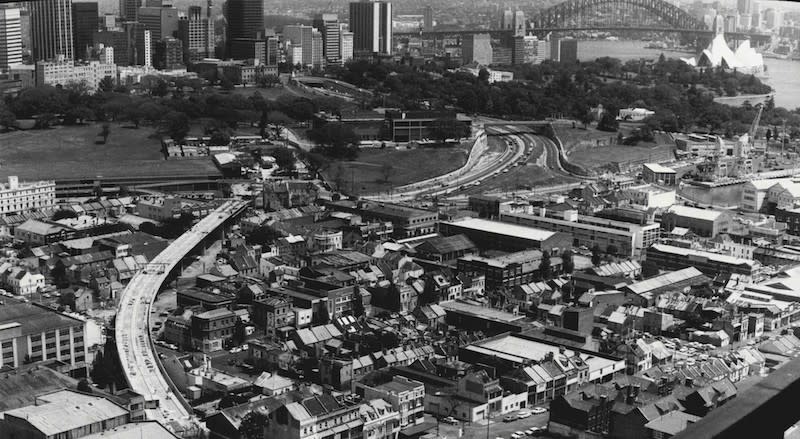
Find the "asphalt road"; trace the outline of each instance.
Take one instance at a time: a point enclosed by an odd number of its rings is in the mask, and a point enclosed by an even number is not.
[[[458,432],[459,428],[463,428],[463,439],[483,439],[487,438],[492,439],[498,438],[509,439],[511,434],[517,431],[524,431],[533,427],[546,428],[549,417],[549,411],[543,414],[533,415],[524,419],[519,419],[512,422],[503,422],[504,416],[498,416],[492,419],[488,427],[488,434],[485,421],[481,423],[461,423],[458,425],[451,425],[439,422],[439,438],[453,439],[458,438]]]

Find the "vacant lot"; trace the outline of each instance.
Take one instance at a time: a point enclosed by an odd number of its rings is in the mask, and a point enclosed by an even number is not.
[[[569,126],[555,126],[556,132],[565,147],[569,161],[589,169],[598,169],[610,164],[631,162],[636,163],[651,161],[663,161],[671,159],[675,144],[665,135],[657,134],[654,142],[640,142],[635,146],[622,145],[616,144],[617,134],[598,130],[593,128],[583,129],[579,127],[574,129]],[[620,129],[624,136],[630,134],[637,126],[633,124],[621,124]]]
[[[138,129],[125,128],[117,124],[111,124],[111,132],[106,145],[95,144],[95,139],[101,128],[98,123],[80,126],[58,127],[45,130],[20,131],[0,134],[0,178],[4,179],[10,175],[17,175],[22,179],[44,179],[89,178],[99,176],[146,176],[212,174],[219,172],[209,159],[179,160],[164,160],[160,148],[160,143],[157,139],[148,137],[154,132],[152,128],[145,127]]]
[[[357,159],[353,161],[342,161],[333,163],[324,173],[326,180],[334,187],[339,183],[343,191],[349,194],[371,194],[390,191],[392,187],[399,186],[444,174],[463,166],[467,158],[467,149],[463,147],[451,148],[426,148],[405,150],[385,149],[369,149],[361,150]],[[388,175],[388,183],[384,180]]]

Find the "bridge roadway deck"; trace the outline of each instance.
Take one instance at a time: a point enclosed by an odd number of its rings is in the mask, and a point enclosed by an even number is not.
[[[174,394],[158,366],[150,336],[148,324],[151,306],[161,286],[166,280],[171,270],[193,249],[205,238],[231,217],[241,211],[248,203],[241,201],[227,201],[173,242],[150,262],[147,268],[139,271],[131,280],[120,297],[116,320],[116,342],[122,367],[131,389],[145,397],[147,419],[159,421],[165,426],[172,422],[186,424],[191,422],[191,413]]]

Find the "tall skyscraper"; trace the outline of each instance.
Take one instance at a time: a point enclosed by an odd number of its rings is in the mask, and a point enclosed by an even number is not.
[[[500,20],[501,21],[500,25],[503,30],[513,30],[513,11],[509,9],[508,10],[504,10]]]
[[[142,0],[119,0],[119,12],[121,17],[123,21],[136,21],[138,18],[138,11],[141,6],[143,6]]]
[[[20,11],[18,8],[0,8],[0,70],[4,70],[8,68],[22,63],[22,41]]]
[[[514,36],[524,36],[526,33],[526,24],[525,19],[524,12],[520,10],[514,11],[513,24]]]
[[[168,7],[147,6],[139,8],[138,20],[146,29],[151,31],[152,42],[155,43],[166,37],[171,37],[177,34],[179,21],[178,10],[173,7]]]
[[[52,60],[61,55],[68,60],[74,60],[73,46],[72,9],[72,0],[39,0],[28,3],[31,20],[31,38],[32,52],[34,61],[47,60]]]
[[[426,6],[423,11],[423,29],[427,31],[433,30],[433,10],[431,6]]]
[[[321,32],[316,29],[312,29],[312,33],[311,58],[311,63],[314,69],[322,69],[325,65],[324,61],[325,59],[323,54],[324,50],[324,45],[323,36]],[[337,63],[338,61],[338,48],[337,49]],[[338,37],[336,42],[338,46]]]
[[[340,33],[340,58],[343,64],[351,60],[352,60],[354,54],[353,43],[353,33],[348,31],[344,25],[342,25]]]
[[[306,25],[286,25],[283,30],[284,40],[290,42],[294,51],[293,60],[293,64],[300,64],[304,66],[308,66],[313,64],[313,57],[314,53],[313,48],[313,27]],[[297,56],[296,48],[300,48],[299,59]]]
[[[493,49],[491,43],[491,38],[489,34],[468,34],[470,35],[465,35],[462,41],[462,59],[464,64],[475,62],[486,67],[491,64],[493,59]]]
[[[204,17],[200,6],[190,6],[188,10],[188,15],[179,19],[178,36],[182,43],[185,63],[193,63],[205,58],[213,57],[214,53],[214,23],[208,16]]]
[[[314,27],[318,29],[321,33],[323,48],[323,55],[326,63],[333,64],[340,64],[340,23],[336,14],[320,14],[314,21]]]
[[[72,4],[73,36],[73,51],[75,59],[86,59],[87,51],[94,45],[93,36],[99,27],[99,14],[98,3],[96,2],[76,2]]]
[[[378,54],[383,55],[392,55],[392,4],[384,1],[377,1],[363,0],[359,2],[350,2],[350,29],[354,35],[354,52],[355,56]]]
[[[234,39],[247,39],[260,38],[264,33],[264,4],[263,0],[228,0],[225,13],[227,21],[227,27],[226,40],[229,45]]]
[[[752,0],[737,0],[737,9],[740,14],[749,14],[751,13],[752,5]]]

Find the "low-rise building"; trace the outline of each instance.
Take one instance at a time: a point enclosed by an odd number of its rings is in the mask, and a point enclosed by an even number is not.
[[[339,400],[328,394],[322,394],[298,401],[285,404],[278,408],[269,415],[270,421],[265,428],[265,437],[280,439],[297,439],[316,438],[321,435],[333,432],[341,439],[356,439],[362,437],[364,422],[360,414],[360,404],[343,399]]]
[[[659,183],[669,185],[676,185],[676,172],[675,170],[661,165],[657,163],[645,163],[642,168],[642,176],[645,181],[649,183]]]
[[[92,61],[81,63],[73,63],[72,60],[63,59],[54,61],[40,61],[36,63],[36,85],[66,86],[72,84],[84,82],[88,88],[90,92],[96,91],[101,81],[106,78],[110,78],[112,81],[116,79],[117,73],[115,64],[96,61]]]
[[[2,349],[2,366],[17,368],[24,364],[37,363],[56,360],[66,365],[69,376],[80,377],[86,376],[87,358],[87,347],[84,340],[85,334],[85,322],[65,315],[43,306],[13,301],[0,307],[0,345]]]
[[[677,270],[692,267],[696,268],[709,277],[715,277],[721,274],[738,274],[753,277],[761,272],[761,263],[752,259],[747,259],[691,248],[681,247],[663,244],[655,244],[646,250],[646,257],[648,261],[655,262],[661,270]]]
[[[8,176],[8,184],[0,184],[0,214],[16,214],[33,210],[41,210],[50,208],[55,206],[55,182],[51,180],[47,180],[31,182],[20,182],[17,176]]]
[[[638,224],[586,215],[580,215],[574,209],[562,212],[552,212],[542,208],[537,215],[518,213],[502,213],[499,218],[502,222],[537,228],[571,235],[572,241],[572,246],[584,246],[592,248],[596,245],[605,250],[611,247],[615,247],[621,256],[639,257],[647,247],[656,242],[660,236],[660,227],[658,223]]]
[[[458,259],[457,264],[458,272],[470,275],[485,275],[485,287],[490,291],[494,291],[500,288],[511,288],[515,286],[526,284],[543,279],[540,267],[543,257],[543,252],[536,250],[527,250],[496,257],[485,257],[474,255],[467,255]],[[561,273],[563,262],[560,257],[550,257],[550,276],[557,276]]]
[[[521,224],[523,225],[509,224],[515,221],[495,221],[473,218],[465,218],[454,221],[443,221],[439,223],[439,232],[445,236],[451,236],[461,234],[466,236],[482,250],[488,249],[511,252],[534,249],[542,251],[546,250],[553,254],[557,254],[572,247],[572,238],[568,234],[544,229],[535,225]]]
[[[637,205],[646,208],[667,208],[675,204],[676,198],[676,192],[673,190],[667,190],[648,184],[632,186],[622,190],[622,194],[629,200],[631,204]]]
[[[238,317],[235,312],[224,308],[220,308],[198,314],[191,315],[191,321],[192,339],[194,347],[205,352],[213,352],[222,350],[225,341],[234,337]]]
[[[726,233],[730,227],[730,216],[726,213],[721,211],[691,207],[680,205],[674,205],[667,210],[662,216],[661,224],[664,231],[670,231],[676,227],[686,228],[697,235],[703,237],[712,238],[721,233]]]
[[[62,390],[52,393],[39,396],[35,404],[3,412],[3,417],[0,421],[0,437],[10,438],[79,438],[116,428],[129,423],[130,413],[124,408],[102,397],[88,395],[70,390]]]
[[[390,382],[372,386],[362,383],[356,383],[356,392],[367,400],[378,399],[382,399],[390,403],[393,410],[399,413],[400,417],[400,424],[403,428],[423,422],[425,389],[423,383],[400,376],[394,376]]]

